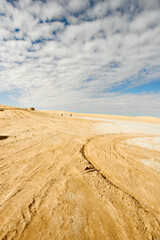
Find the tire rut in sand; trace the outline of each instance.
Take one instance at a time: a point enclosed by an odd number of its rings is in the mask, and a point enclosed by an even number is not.
[[[104,161],[99,160],[104,157],[105,153],[105,160],[110,159],[107,161],[114,162],[117,158],[118,160],[117,164],[120,164],[119,161],[123,161],[124,167],[125,169],[129,161],[130,164],[130,159],[126,159],[126,162],[124,162],[125,157],[123,154],[123,150],[120,155],[118,150],[117,152],[117,145],[119,150],[120,143],[125,140],[123,139],[131,138],[131,135],[125,135],[115,134],[112,136],[99,136],[94,138],[88,139],[81,149],[81,153],[83,157],[89,164],[89,168],[94,169],[94,173],[96,170],[96,176],[100,176],[103,180],[99,180],[102,184],[102,190],[99,183],[98,185],[101,198],[107,204],[111,204],[115,210],[116,214],[121,218],[121,224],[125,230],[127,235],[128,235],[128,239],[160,239],[160,219],[159,213],[153,211],[150,207],[149,203],[147,203],[146,199],[143,199],[143,195],[141,193],[141,199],[138,198],[139,194],[135,195],[130,190],[130,188],[124,186],[123,182],[117,181],[118,175],[116,177],[116,172],[118,169],[114,172],[111,166],[112,164],[111,162],[108,166],[108,170],[106,172],[105,165],[103,169],[103,165]],[[103,147],[101,150],[101,144],[99,144],[103,142]],[[103,186],[103,181],[105,181],[105,186]],[[111,167],[111,173],[109,173],[110,169],[109,168]],[[94,174],[91,171],[90,174]],[[107,152],[105,151],[107,148]],[[127,178],[126,183],[127,185]],[[129,171],[129,169],[126,170]],[[140,174],[140,168],[139,171]]]

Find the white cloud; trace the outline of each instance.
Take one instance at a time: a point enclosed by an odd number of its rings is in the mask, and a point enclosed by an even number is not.
[[[128,87],[141,85],[160,78],[160,54],[158,50],[160,43],[160,8],[158,0],[154,0],[152,6],[149,0],[144,1],[140,0],[132,4],[127,0],[98,1],[92,6],[90,1],[69,0],[63,1],[59,0],[43,2],[41,1],[23,0],[15,3],[15,7],[6,0],[2,0],[2,5],[0,19],[0,92],[6,91],[11,92],[15,89],[19,93],[16,99],[21,105],[34,105],[40,108],[48,108],[78,111],[103,112],[118,113],[120,107],[123,114],[128,111],[136,113],[156,114],[156,108],[160,108],[159,103],[159,93],[138,93],[140,94],[109,93],[110,89],[121,84],[128,84]],[[90,109],[93,103],[94,109]]]
[[[57,18],[55,19],[59,18],[65,14],[64,12],[64,8],[59,4],[55,1],[49,1],[48,4],[44,5],[43,6],[41,14],[42,14],[41,17],[44,20],[49,19],[49,20],[53,18]]]
[[[60,31],[62,31],[64,28],[64,24],[60,22],[54,22],[50,23],[44,23],[38,24],[29,31],[27,31],[27,35],[29,36],[32,41],[34,41],[42,39],[54,39],[54,37],[53,32]]]
[[[152,28],[156,26],[157,25],[159,25],[160,19],[160,11],[158,10],[152,10],[148,11],[150,10],[142,12],[140,15],[139,15],[135,17],[135,19],[131,22],[130,26],[130,30],[134,32],[135,31],[140,32],[140,33],[144,31],[148,28],[151,27],[149,28],[153,27]]]
[[[77,0],[70,0],[67,6],[67,9],[72,12],[74,13],[83,11],[85,9],[90,6],[89,0],[85,0],[81,1]]]
[[[139,7],[147,9],[151,10],[149,9],[156,9],[160,8],[160,1],[158,0],[151,0],[153,1],[147,0],[138,0],[138,3]]]

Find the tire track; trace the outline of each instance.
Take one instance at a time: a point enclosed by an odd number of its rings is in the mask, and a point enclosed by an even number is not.
[[[130,218],[132,214],[132,221],[138,230],[139,234],[143,233],[143,236],[141,236],[141,239],[160,239],[160,216],[147,205],[143,201],[142,197],[140,202],[134,195],[130,194],[130,192],[125,190],[123,185],[117,185],[115,180],[113,176],[112,177],[108,175],[100,164],[96,161],[95,154],[90,152],[95,151],[100,147],[94,142],[100,139],[98,138],[104,138],[109,136],[99,136],[94,138],[88,139],[81,149],[81,153],[83,157],[89,164],[88,169],[92,169],[94,171],[88,171],[88,173],[92,174],[96,171],[98,176],[101,176],[105,181],[108,190],[105,196],[104,191],[100,192],[100,196],[103,196],[103,200],[109,199],[114,206],[117,210],[118,214],[121,215],[122,219],[130,221]],[[123,160],[126,158],[118,152],[116,146],[120,146],[119,145],[123,139],[131,138],[131,136],[126,136],[120,137],[118,133],[109,143],[105,145],[105,149],[108,149],[109,153],[109,157],[107,154],[107,158],[113,160],[119,158]],[[132,230],[132,234],[129,239],[137,239],[132,236],[136,235],[136,229]],[[104,155],[104,151],[100,154]],[[134,216],[133,214],[134,211]]]

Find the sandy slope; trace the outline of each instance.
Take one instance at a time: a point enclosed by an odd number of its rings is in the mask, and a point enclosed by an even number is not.
[[[61,117],[62,112],[48,111],[30,111],[18,109],[9,109],[0,112],[0,239],[46,240],[91,239],[101,240],[106,239],[125,240],[160,240],[160,173],[158,167],[160,163],[160,150],[154,148],[160,136],[160,123],[159,119],[134,118],[107,116],[108,122],[74,117],[65,111]],[[95,115],[95,117],[107,117]],[[134,139],[139,139],[140,143]]]

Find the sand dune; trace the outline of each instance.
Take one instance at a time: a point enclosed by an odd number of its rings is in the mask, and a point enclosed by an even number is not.
[[[28,240],[66,240],[71,239],[114,240],[160,240],[160,174],[159,170],[160,158],[159,142],[160,132],[160,118],[138,118],[115,116],[78,114],[60,111],[32,111],[7,107],[3,106],[4,111],[0,111],[0,232],[0,239],[5,240],[17,239]],[[91,117],[102,118],[102,122],[96,119],[88,119],[84,117]]]

